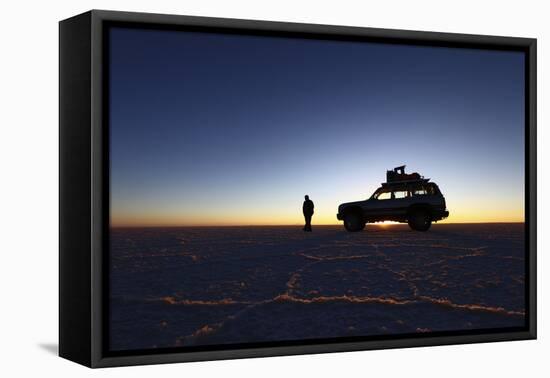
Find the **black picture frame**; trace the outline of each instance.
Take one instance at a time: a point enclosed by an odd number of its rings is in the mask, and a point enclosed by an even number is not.
[[[536,54],[536,39],[396,30],[183,16],[93,10],[60,22],[59,79],[60,174],[59,209],[60,214],[59,239],[59,355],[89,367],[101,367],[288,355],[485,342],[536,339]],[[214,32],[362,41],[448,47],[523,51],[526,59],[525,88],[525,152],[526,302],[526,326],[518,329],[488,330],[435,333],[411,336],[401,335],[356,339],[318,340],[314,342],[268,343],[195,348],[180,352],[177,348],[122,353],[108,351],[106,342],[108,329],[106,307],[109,290],[105,255],[108,251],[109,209],[108,88],[106,31],[110,25],[138,26],[144,28],[210,31]]]

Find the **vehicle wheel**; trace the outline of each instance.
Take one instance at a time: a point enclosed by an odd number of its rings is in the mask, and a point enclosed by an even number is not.
[[[360,215],[355,213],[353,213],[345,215],[344,220],[344,226],[347,231],[351,232],[355,232],[362,231],[365,227],[366,223],[365,223]]]
[[[428,212],[421,210],[416,211],[409,216],[408,223],[411,229],[418,231],[427,231],[430,227],[432,222],[430,214]]]

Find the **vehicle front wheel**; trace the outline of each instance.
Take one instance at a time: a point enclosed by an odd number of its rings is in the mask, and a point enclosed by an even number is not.
[[[350,214],[345,215],[344,220],[344,226],[347,231],[352,232],[356,232],[361,231],[365,228],[366,224],[360,215],[361,214],[352,213]]]
[[[431,226],[432,221],[429,213],[420,209],[419,211],[416,211],[409,216],[408,223],[411,229],[417,231],[428,231]]]

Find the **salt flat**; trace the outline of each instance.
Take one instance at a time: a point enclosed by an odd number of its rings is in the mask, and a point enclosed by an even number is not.
[[[112,350],[122,350],[253,342],[420,333],[524,326],[525,319],[525,257],[523,224],[436,224],[426,233],[412,231],[405,225],[368,225],[364,232],[348,233],[340,226],[317,226],[312,233],[305,233],[297,226],[249,227],[124,228],[112,229],[110,260],[110,341]]]

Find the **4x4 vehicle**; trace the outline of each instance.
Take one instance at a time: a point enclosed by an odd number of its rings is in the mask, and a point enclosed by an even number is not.
[[[387,182],[382,184],[369,199],[361,201],[345,203],[341,204],[338,209],[337,220],[344,220],[344,227],[351,232],[360,231],[365,228],[366,223],[370,223],[386,221],[393,221],[403,223],[408,223],[411,229],[419,231],[427,231],[432,223],[448,217],[449,213],[446,208],[446,202],[437,184],[421,176],[417,173],[405,174],[405,166],[400,166],[391,171],[387,171]]]

